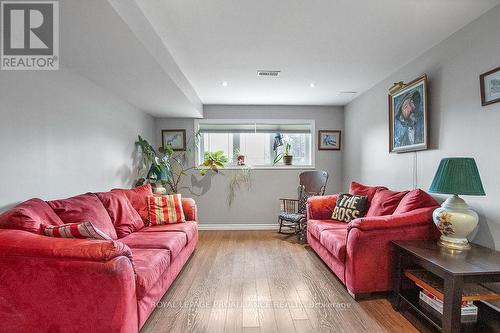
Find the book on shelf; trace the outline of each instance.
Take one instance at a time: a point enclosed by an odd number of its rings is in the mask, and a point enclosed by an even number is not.
[[[443,302],[430,293],[424,290],[419,292],[419,303],[422,307],[440,317],[443,315]],[[461,323],[467,323],[476,322],[477,320],[478,308],[470,301],[463,301],[461,308]]]
[[[437,304],[442,307],[443,305],[443,301],[442,301],[435,295],[428,291],[424,289],[422,289],[421,293],[425,293],[423,294],[428,297],[436,304]],[[473,301],[468,301],[462,300],[462,307],[464,307],[466,305],[473,305]]]

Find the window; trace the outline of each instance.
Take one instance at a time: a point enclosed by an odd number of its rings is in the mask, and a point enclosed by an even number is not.
[[[289,154],[293,156],[293,167],[314,167],[313,144],[314,122],[309,120],[230,120],[210,119],[195,121],[195,128],[200,134],[200,141],[197,162],[202,161],[205,152],[222,150],[229,158],[229,167],[237,165],[237,153],[245,155],[245,164],[254,167],[273,167],[273,163],[276,156],[283,152],[286,144],[291,144]],[[277,138],[281,138],[281,144],[275,151],[273,147]],[[275,167],[279,167],[284,165],[280,161]]]

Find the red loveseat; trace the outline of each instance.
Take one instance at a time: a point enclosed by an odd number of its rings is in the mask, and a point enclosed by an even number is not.
[[[396,192],[380,186],[372,187],[353,182],[349,193],[368,196],[369,209],[365,217],[352,220],[348,223],[331,220],[332,212],[336,204],[337,195],[333,195],[309,198],[307,205],[307,239],[310,246],[345,285],[349,293],[356,299],[360,298],[374,292],[382,292],[391,290],[391,248],[390,241],[395,240],[411,240],[438,239],[440,234],[432,221],[432,212],[439,205],[430,195],[419,189],[411,191]]]
[[[0,332],[138,332],[185,264],[194,250],[198,240],[198,231],[195,201],[191,199],[181,199],[187,222],[183,223],[145,227],[142,219],[147,195],[153,193],[148,185],[130,190],[117,190],[101,193],[89,193],[68,199],[46,202],[39,199],[31,199],[0,215]],[[55,225],[83,221],[90,221],[114,240],[101,240],[58,238],[43,236],[41,225]]]

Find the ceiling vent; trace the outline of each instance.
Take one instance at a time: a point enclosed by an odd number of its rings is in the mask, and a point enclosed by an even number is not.
[[[257,76],[260,77],[279,77],[281,71],[275,70],[258,70],[257,72]]]

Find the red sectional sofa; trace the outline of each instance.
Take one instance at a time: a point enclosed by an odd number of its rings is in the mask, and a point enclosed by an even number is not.
[[[198,240],[198,231],[195,201],[191,199],[181,199],[187,222],[183,223],[145,227],[140,215],[144,216],[145,195],[152,194],[150,185],[132,190],[119,190],[95,194],[89,193],[68,199],[46,202],[39,199],[28,200],[0,216],[0,332],[138,332],[194,251]],[[57,238],[44,236],[40,230],[42,225],[57,225],[91,219],[96,226],[110,235],[114,240],[100,240]],[[137,209],[135,213],[130,211],[130,207]]]
[[[391,250],[390,241],[395,240],[409,240],[438,239],[440,234],[432,221],[432,212],[439,205],[430,195],[419,189],[411,191],[396,192],[380,186],[372,187],[353,182],[349,193],[368,196],[369,209],[365,217],[356,219],[348,223],[331,220],[332,212],[336,204],[337,195],[333,195],[309,198],[307,205],[307,239],[310,246],[345,285],[349,293],[356,299],[360,298],[374,292],[382,292],[391,290]]]

